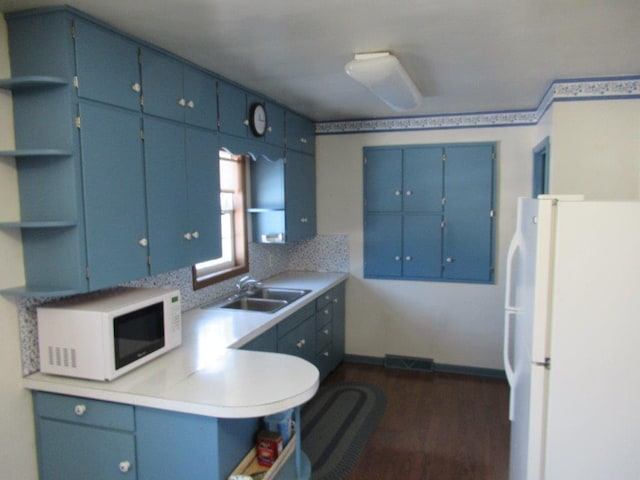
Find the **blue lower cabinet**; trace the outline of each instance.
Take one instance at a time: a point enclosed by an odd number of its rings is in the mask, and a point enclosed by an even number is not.
[[[254,436],[259,426],[259,419],[223,419],[140,407],[136,407],[138,470],[140,480],[173,480],[178,479],[201,480],[226,480],[236,466],[254,445]]]
[[[254,436],[259,427],[260,419],[223,419],[93,400],[77,397],[35,392],[34,398],[40,480],[103,480],[120,479],[165,480],[187,479],[192,480],[225,480],[254,444]]]

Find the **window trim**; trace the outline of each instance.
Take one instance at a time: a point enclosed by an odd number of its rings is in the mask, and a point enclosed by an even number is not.
[[[242,274],[249,272],[248,230],[247,225],[247,211],[246,207],[247,201],[246,165],[247,161],[246,155],[240,155],[237,161],[239,165],[239,174],[242,181],[242,197],[239,203],[241,207],[237,209],[234,216],[235,246],[235,266],[206,275],[198,278],[198,273],[195,265],[192,266],[192,287],[194,291],[200,289],[210,286]]]

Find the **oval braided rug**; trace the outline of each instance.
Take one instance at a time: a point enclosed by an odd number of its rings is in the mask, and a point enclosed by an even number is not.
[[[313,480],[345,480],[354,466],[368,439],[375,429],[383,414],[386,404],[386,396],[377,386],[361,383],[339,383],[321,387],[316,394],[304,407],[301,413],[302,433],[302,447],[311,462]]]

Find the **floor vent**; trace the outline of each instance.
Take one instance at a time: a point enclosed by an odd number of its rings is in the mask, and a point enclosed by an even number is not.
[[[391,368],[409,370],[431,372],[433,371],[433,359],[411,357],[392,355],[385,355],[384,360],[384,366],[387,368]]]

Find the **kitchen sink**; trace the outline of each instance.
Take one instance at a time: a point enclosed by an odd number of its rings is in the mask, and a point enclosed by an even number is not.
[[[310,290],[269,287],[261,287],[250,292],[234,298],[221,306],[221,308],[255,311],[268,313],[272,313],[290,304],[310,292]]]
[[[288,302],[283,300],[277,300],[258,298],[241,297],[224,304],[221,308],[244,310],[256,311],[270,313],[274,312],[288,304]]]
[[[290,303],[310,292],[309,290],[270,287],[261,287],[246,295],[247,298],[277,300],[282,300]]]

